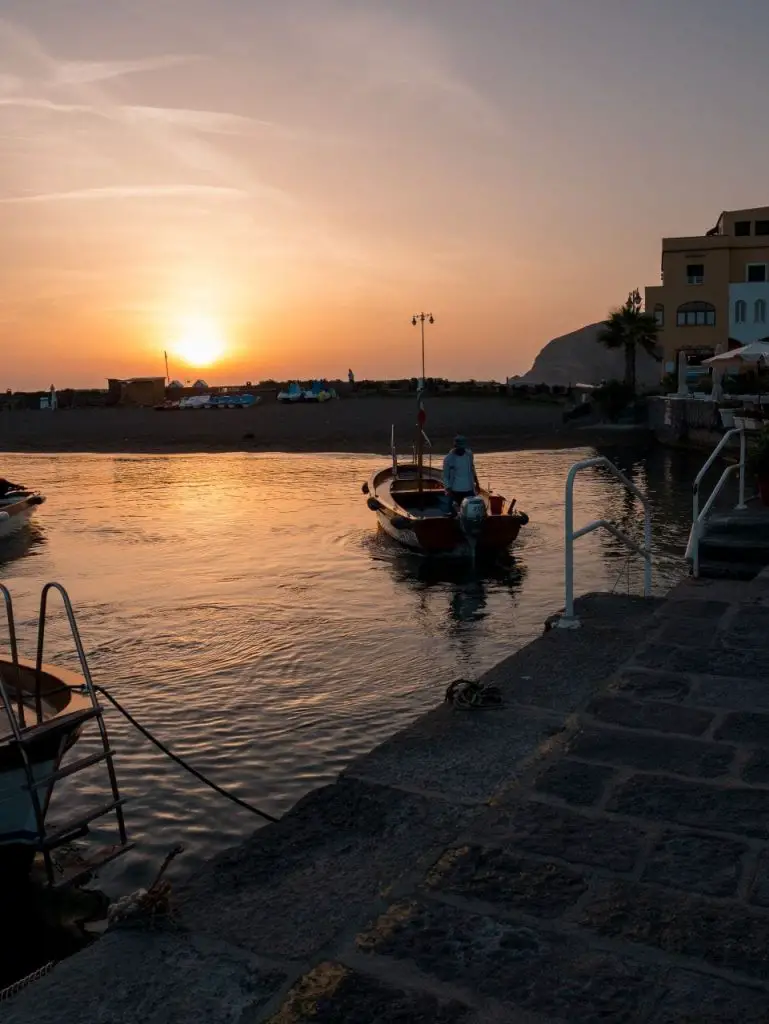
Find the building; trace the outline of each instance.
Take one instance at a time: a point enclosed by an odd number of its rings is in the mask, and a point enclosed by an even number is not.
[[[162,403],[165,398],[165,377],[138,377],[129,379],[108,379],[108,390],[107,405],[125,405],[152,406]]]
[[[717,346],[744,344],[769,336],[769,207],[722,212],[715,227],[702,235],[662,239],[661,284],[647,287],[645,291],[645,307],[657,319],[666,372],[673,371],[679,350],[686,351],[690,356],[705,357],[714,354]]]

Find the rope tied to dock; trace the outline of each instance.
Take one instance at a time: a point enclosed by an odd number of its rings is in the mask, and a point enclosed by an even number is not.
[[[99,685],[94,685],[94,689],[104,697],[126,720],[163,753],[185,770],[214,791],[248,811],[270,822],[276,822],[280,819],[256,807],[212,781],[174,752],[140,723],[136,719],[118,700],[103,687]]]
[[[462,710],[475,709],[498,709],[504,706],[504,700],[500,689],[495,686],[475,680],[468,680],[460,678],[451,682],[447,688],[445,696],[445,701]]]
[[[0,1003],[11,999],[29,985],[46,975],[56,966],[57,962],[52,960],[37,969],[29,974],[6,987],[0,990]]]

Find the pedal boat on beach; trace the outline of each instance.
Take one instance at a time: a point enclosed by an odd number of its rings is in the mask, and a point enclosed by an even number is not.
[[[444,486],[441,470],[424,464],[424,444],[431,445],[424,431],[424,411],[420,400],[416,438],[412,458],[409,462],[399,461],[395,448],[394,429],[391,439],[392,464],[376,471],[362,487],[369,509],[375,513],[379,524],[386,534],[407,548],[425,554],[449,554],[468,555],[501,553],[511,546],[529,520],[525,513],[517,510],[515,498],[510,501],[488,489],[479,488],[474,497],[465,498],[460,507],[456,509]]]
[[[21,529],[29,520],[37,507],[45,502],[45,497],[37,492],[30,491],[22,485],[14,484],[7,480],[0,478],[0,539],[7,537]]]

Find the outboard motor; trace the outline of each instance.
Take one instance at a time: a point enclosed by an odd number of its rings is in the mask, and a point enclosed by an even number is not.
[[[459,524],[468,542],[473,559],[475,559],[476,548],[477,542],[483,529],[487,514],[486,504],[482,498],[476,496],[466,498],[462,501],[459,511]]]

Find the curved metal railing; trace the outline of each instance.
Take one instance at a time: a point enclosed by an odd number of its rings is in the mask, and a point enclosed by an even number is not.
[[[565,487],[565,596],[564,611],[556,624],[558,628],[578,628],[580,622],[574,611],[574,541],[602,527],[644,559],[644,596],[651,596],[652,578],[651,574],[652,562],[651,550],[652,544],[651,510],[649,500],[607,457],[596,457],[575,463],[569,470]],[[574,529],[573,495],[575,478],[582,469],[603,467],[624,485],[640,502],[644,510],[644,543],[639,544],[613,523],[605,519],[594,520],[577,530]]]

